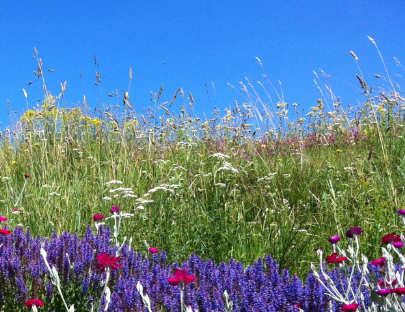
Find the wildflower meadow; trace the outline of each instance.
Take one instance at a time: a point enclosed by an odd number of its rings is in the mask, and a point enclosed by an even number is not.
[[[35,48],[36,75],[44,90],[44,100],[32,109],[26,89],[27,110],[19,116],[10,115],[13,124],[0,132],[0,311],[85,311],[150,312],[273,311],[296,312],[351,311],[405,311],[405,257],[403,253],[405,217],[405,102],[402,76],[391,78],[389,70],[379,74],[381,85],[370,86],[361,72],[361,61],[352,50],[353,66],[358,66],[359,74],[352,80],[363,92],[363,103],[347,106],[334,94],[326,76],[319,75],[317,82],[320,94],[309,111],[303,112],[298,103],[286,103],[281,94],[276,103],[266,102],[253,82],[240,85],[247,100],[221,112],[215,110],[209,118],[201,118],[195,113],[193,93],[181,89],[167,91],[163,86],[151,95],[152,106],[142,113],[136,112],[130,89],[112,95],[120,104],[95,110],[85,97],[76,107],[63,106],[67,85],[62,83],[60,90],[48,90],[42,59]],[[384,65],[384,60],[374,40],[369,37]],[[395,58],[401,74],[405,72],[400,62]]]

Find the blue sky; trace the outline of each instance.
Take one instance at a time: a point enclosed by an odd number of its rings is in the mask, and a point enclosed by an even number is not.
[[[272,88],[262,76],[265,72],[280,93],[278,81],[282,83],[284,99],[288,103],[299,102],[301,109],[307,112],[321,96],[314,82],[314,70],[320,73],[320,68],[329,75],[332,87],[344,105],[357,105],[363,96],[355,76],[360,72],[348,51],[353,50],[359,58],[359,63],[369,85],[384,83],[384,79],[376,80],[374,74],[386,75],[377,51],[367,36],[374,38],[381,50],[393,79],[401,84],[405,73],[394,63],[393,56],[405,64],[405,0],[376,1],[349,1],[345,0],[315,1],[294,0],[236,1],[205,0],[161,1],[77,1],[32,1],[0,1],[0,129],[10,124],[7,108],[8,100],[12,110],[21,114],[27,107],[22,88],[27,91],[29,108],[35,106],[38,99],[43,99],[42,84],[33,73],[37,65],[32,56],[36,47],[46,69],[54,69],[53,73],[45,71],[45,78],[51,94],[59,94],[61,82],[67,81],[67,89],[61,104],[71,107],[79,104],[85,94],[89,106],[94,108],[123,103],[121,98],[111,98],[107,95],[114,90],[128,89],[128,68],[132,67],[133,75],[130,91],[130,100],[138,113],[151,104],[150,91],[157,92],[164,83],[163,101],[170,100],[178,87],[193,94],[195,111],[200,117],[209,116],[215,106],[221,109],[232,107],[235,100],[242,104],[244,96],[227,85],[228,82],[239,88],[238,83],[247,77],[260,90],[256,82],[261,80],[275,103],[279,100]],[[99,87],[94,85],[96,71],[100,71],[101,83]],[[264,66],[264,70],[255,58],[259,56]],[[97,55],[98,67],[94,65],[94,55]],[[28,86],[29,81],[35,82]]]

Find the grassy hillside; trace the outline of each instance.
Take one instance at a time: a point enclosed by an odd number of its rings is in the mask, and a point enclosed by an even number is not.
[[[192,94],[187,98],[179,89],[176,95],[183,103],[178,114],[169,110],[169,104],[163,102],[159,93],[149,114],[136,114],[125,101],[122,109],[91,113],[85,102],[80,108],[60,108],[60,98],[47,93],[41,107],[26,112],[13,127],[2,132],[0,147],[0,214],[9,217],[9,227],[28,229],[35,235],[50,236],[53,231],[84,234],[87,225],[92,224],[94,214],[109,214],[111,206],[118,205],[122,211],[136,214],[131,220],[122,224],[122,234],[132,238],[135,248],[144,248],[144,239],[151,245],[167,251],[170,261],[183,260],[192,253],[219,262],[233,257],[248,264],[269,253],[279,262],[281,267],[304,276],[309,271],[309,263],[317,258],[314,249],[328,246],[327,237],[336,234],[343,235],[351,227],[360,226],[365,230],[361,238],[364,251],[371,259],[380,255],[380,237],[387,232],[401,231],[401,221],[394,211],[404,208],[405,162],[404,98],[396,90],[374,92],[359,78],[364,92],[364,104],[357,108],[343,109],[339,102],[333,102],[327,109],[320,99],[307,115],[290,120],[292,113],[298,110],[296,104],[279,103],[273,112],[268,108],[261,113],[251,104],[236,106],[221,117],[218,112],[211,120],[199,119],[192,114]]]

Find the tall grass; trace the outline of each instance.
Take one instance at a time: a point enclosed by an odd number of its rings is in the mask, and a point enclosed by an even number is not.
[[[10,218],[10,226],[27,228],[35,235],[50,236],[53,231],[67,231],[83,234],[95,213],[107,213],[112,205],[118,205],[135,214],[134,218],[122,225],[122,234],[132,237],[136,248],[142,248],[143,241],[167,251],[170,261],[182,260],[194,252],[203,257],[221,261],[233,257],[248,264],[266,254],[271,254],[282,267],[304,276],[316,257],[314,250],[325,246],[324,235],[343,234],[348,227],[361,224],[367,234],[362,239],[369,258],[377,257],[380,251],[379,239],[386,228],[398,230],[401,221],[392,217],[394,210],[404,207],[405,148],[403,123],[405,103],[402,90],[386,73],[392,89],[376,92],[367,86],[366,79],[360,72],[358,79],[365,94],[363,106],[344,108],[327,83],[318,87],[325,98],[318,100],[306,116],[301,115],[296,104],[285,103],[281,91],[275,103],[268,94],[267,100],[261,98],[255,86],[248,81],[241,86],[247,100],[222,114],[217,111],[212,119],[202,120],[193,113],[193,96],[179,88],[171,99],[163,102],[163,88],[154,97],[154,107],[146,114],[138,114],[133,110],[128,91],[123,96],[123,106],[117,110],[106,108],[103,112],[91,113],[85,101],[81,107],[61,108],[66,83],[58,96],[52,96],[46,86],[41,61],[36,53],[38,60],[38,78],[44,82],[45,98],[40,107],[28,110],[12,126],[2,131],[0,145],[0,202],[2,214]],[[178,102],[182,104],[177,114],[171,106]],[[18,198],[17,211],[12,211]],[[23,178],[26,172],[31,178]]]

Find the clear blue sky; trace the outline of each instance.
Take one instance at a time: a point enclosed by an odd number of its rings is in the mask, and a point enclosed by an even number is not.
[[[13,110],[22,113],[27,106],[22,89],[27,90],[29,107],[35,106],[38,99],[43,99],[42,83],[32,74],[37,65],[32,56],[37,47],[45,69],[53,69],[55,73],[45,72],[45,78],[51,93],[59,94],[61,82],[67,81],[67,89],[62,105],[73,106],[81,101],[85,94],[90,107],[122,103],[122,99],[107,97],[112,90],[128,89],[128,68],[132,66],[131,100],[137,112],[150,105],[150,91],[158,92],[161,84],[165,85],[162,98],[169,101],[178,87],[194,95],[196,113],[202,117],[204,112],[209,116],[214,106],[221,108],[231,107],[236,99],[242,104],[244,98],[226,84],[230,83],[236,86],[247,77],[257,86],[256,81],[261,79],[276,103],[278,97],[261,76],[264,72],[256,60],[256,56],[262,60],[268,76],[278,89],[278,81],[282,82],[285,101],[290,103],[297,102],[307,111],[321,97],[314,83],[314,71],[321,69],[329,74],[333,89],[345,106],[349,103],[356,105],[362,94],[355,76],[359,71],[348,51],[353,50],[359,58],[359,63],[370,85],[378,83],[373,77],[376,73],[386,76],[377,52],[367,36],[374,37],[384,57],[393,79],[403,83],[404,72],[394,63],[393,56],[405,64],[405,0],[380,0],[356,1],[340,0],[318,1],[288,0],[236,1],[207,0],[159,1],[85,1],[81,0],[59,1],[0,1],[0,129],[8,125],[7,99]],[[101,73],[101,87],[94,85],[96,69]],[[94,66],[94,55],[97,55],[98,67]],[[35,81],[31,86],[26,85],[30,81]]]

